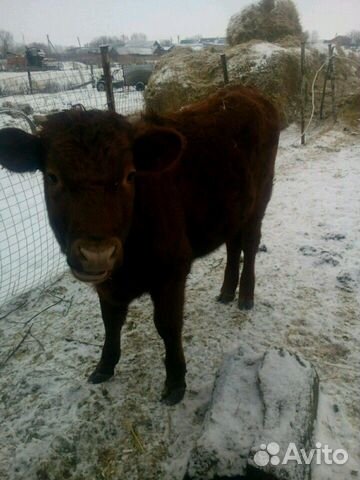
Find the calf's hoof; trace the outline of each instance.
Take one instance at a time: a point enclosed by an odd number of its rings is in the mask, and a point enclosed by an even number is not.
[[[254,305],[254,301],[253,300],[245,299],[239,299],[238,306],[240,310],[250,310],[252,309]]]
[[[233,301],[235,296],[235,294],[231,294],[223,292],[222,291],[216,299],[219,302],[225,304],[227,304]]]
[[[186,389],[186,385],[187,384],[183,383],[182,384],[178,384],[171,386],[167,386],[166,383],[162,394],[161,401],[164,404],[170,406],[174,405],[178,403],[183,399]]]
[[[88,382],[93,384],[97,384],[102,383],[110,379],[114,374],[114,372],[103,372],[97,369],[95,369],[88,378]]]

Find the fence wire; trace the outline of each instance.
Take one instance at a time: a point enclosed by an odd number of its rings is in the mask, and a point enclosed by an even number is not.
[[[51,280],[65,271],[66,263],[48,223],[41,174],[12,174],[0,168],[0,305],[4,304],[16,296]],[[101,69],[79,69],[75,70],[36,72],[31,72],[31,89],[27,72],[0,72],[0,127],[16,127],[31,133],[31,123],[41,125],[41,118],[53,112],[68,109],[79,103],[87,109],[107,109],[106,93],[97,90],[94,81],[101,73]],[[125,115],[136,113],[143,109],[143,93],[130,87],[114,90],[116,111]]]
[[[39,285],[61,274],[66,269],[66,264],[48,224],[42,185],[42,179],[40,174],[32,174],[16,175],[1,169],[0,174],[1,185],[0,190],[0,304],[6,303],[13,297]]]
[[[44,115],[61,110],[68,109],[77,104],[81,104],[87,109],[107,109],[106,91],[98,91],[97,84],[102,72],[101,68],[80,68],[75,70],[30,72],[30,78],[28,72],[0,72],[0,108],[8,108],[19,109],[28,115]],[[118,88],[114,87],[114,95],[117,112],[126,115],[141,111],[143,107],[143,93],[136,91],[135,87],[128,87]]]

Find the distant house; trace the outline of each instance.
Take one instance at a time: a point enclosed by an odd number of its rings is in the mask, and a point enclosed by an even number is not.
[[[93,47],[71,47],[66,49],[66,50],[61,56],[62,61],[74,61],[84,63],[90,65],[101,65],[100,49]]]
[[[156,41],[144,41],[140,42],[136,41],[129,41],[127,44],[111,45],[109,49],[110,61],[122,64],[141,64],[153,62],[163,55],[170,51],[175,46],[162,46],[160,42]],[[101,65],[100,47],[72,47],[67,49],[65,53],[61,55],[63,61],[78,61],[86,64]]]
[[[164,47],[157,41],[146,41],[140,42],[130,41],[124,45],[114,46],[110,50],[110,55],[112,60],[122,64],[143,63],[154,61],[158,59],[162,55],[170,51],[173,47],[173,45]]]
[[[193,38],[188,38],[181,40],[178,46],[191,48],[193,51],[197,51],[201,50],[206,47],[218,47],[220,48],[226,45],[226,38],[222,37],[212,37],[202,38],[197,37]]]
[[[180,47],[190,48],[194,51],[198,51],[203,49],[205,47],[204,46],[198,38],[187,38],[182,40],[181,40],[177,46]]]
[[[25,69],[26,65],[26,59],[24,55],[15,54],[15,53],[8,52],[7,54],[6,65],[6,69],[10,71],[23,70]]]
[[[325,40],[324,43],[329,43],[337,45],[337,46],[348,47],[348,48],[352,46],[352,39],[348,36],[343,35],[339,35],[330,40]]]
[[[211,37],[207,38],[201,38],[201,43],[206,46],[225,46],[227,43],[227,41],[225,37]]]

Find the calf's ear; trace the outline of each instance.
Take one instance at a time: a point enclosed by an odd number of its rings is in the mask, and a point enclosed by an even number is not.
[[[173,165],[177,161],[185,147],[186,142],[184,137],[175,129],[163,127],[152,127],[140,132],[135,138],[133,146],[133,155],[135,168],[139,171],[156,172],[164,170]]]
[[[41,140],[37,137],[15,128],[6,128],[0,130],[0,165],[11,171],[19,173],[29,172],[33,172],[41,168],[42,160],[42,149]]]

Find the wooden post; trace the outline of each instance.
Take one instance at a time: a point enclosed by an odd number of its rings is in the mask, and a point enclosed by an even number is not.
[[[301,145],[305,145],[305,140],[306,142],[305,135],[305,101],[306,89],[305,80],[306,82],[305,75],[305,41],[301,42],[301,66],[300,64],[301,70]]]
[[[225,53],[220,55],[221,61],[221,62],[223,73],[224,81],[225,85],[229,83],[229,80],[227,66],[227,61]]]
[[[27,72],[29,84],[30,89],[30,93],[33,94],[33,86],[32,81],[30,68],[28,66]]]
[[[111,70],[110,68],[109,49],[109,45],[101,45],[100,48],[102,63],[103,72],[104,72],[105,87],[107,99],[107,106],[110,111],[115,111],[115,103],[113,90]]]

